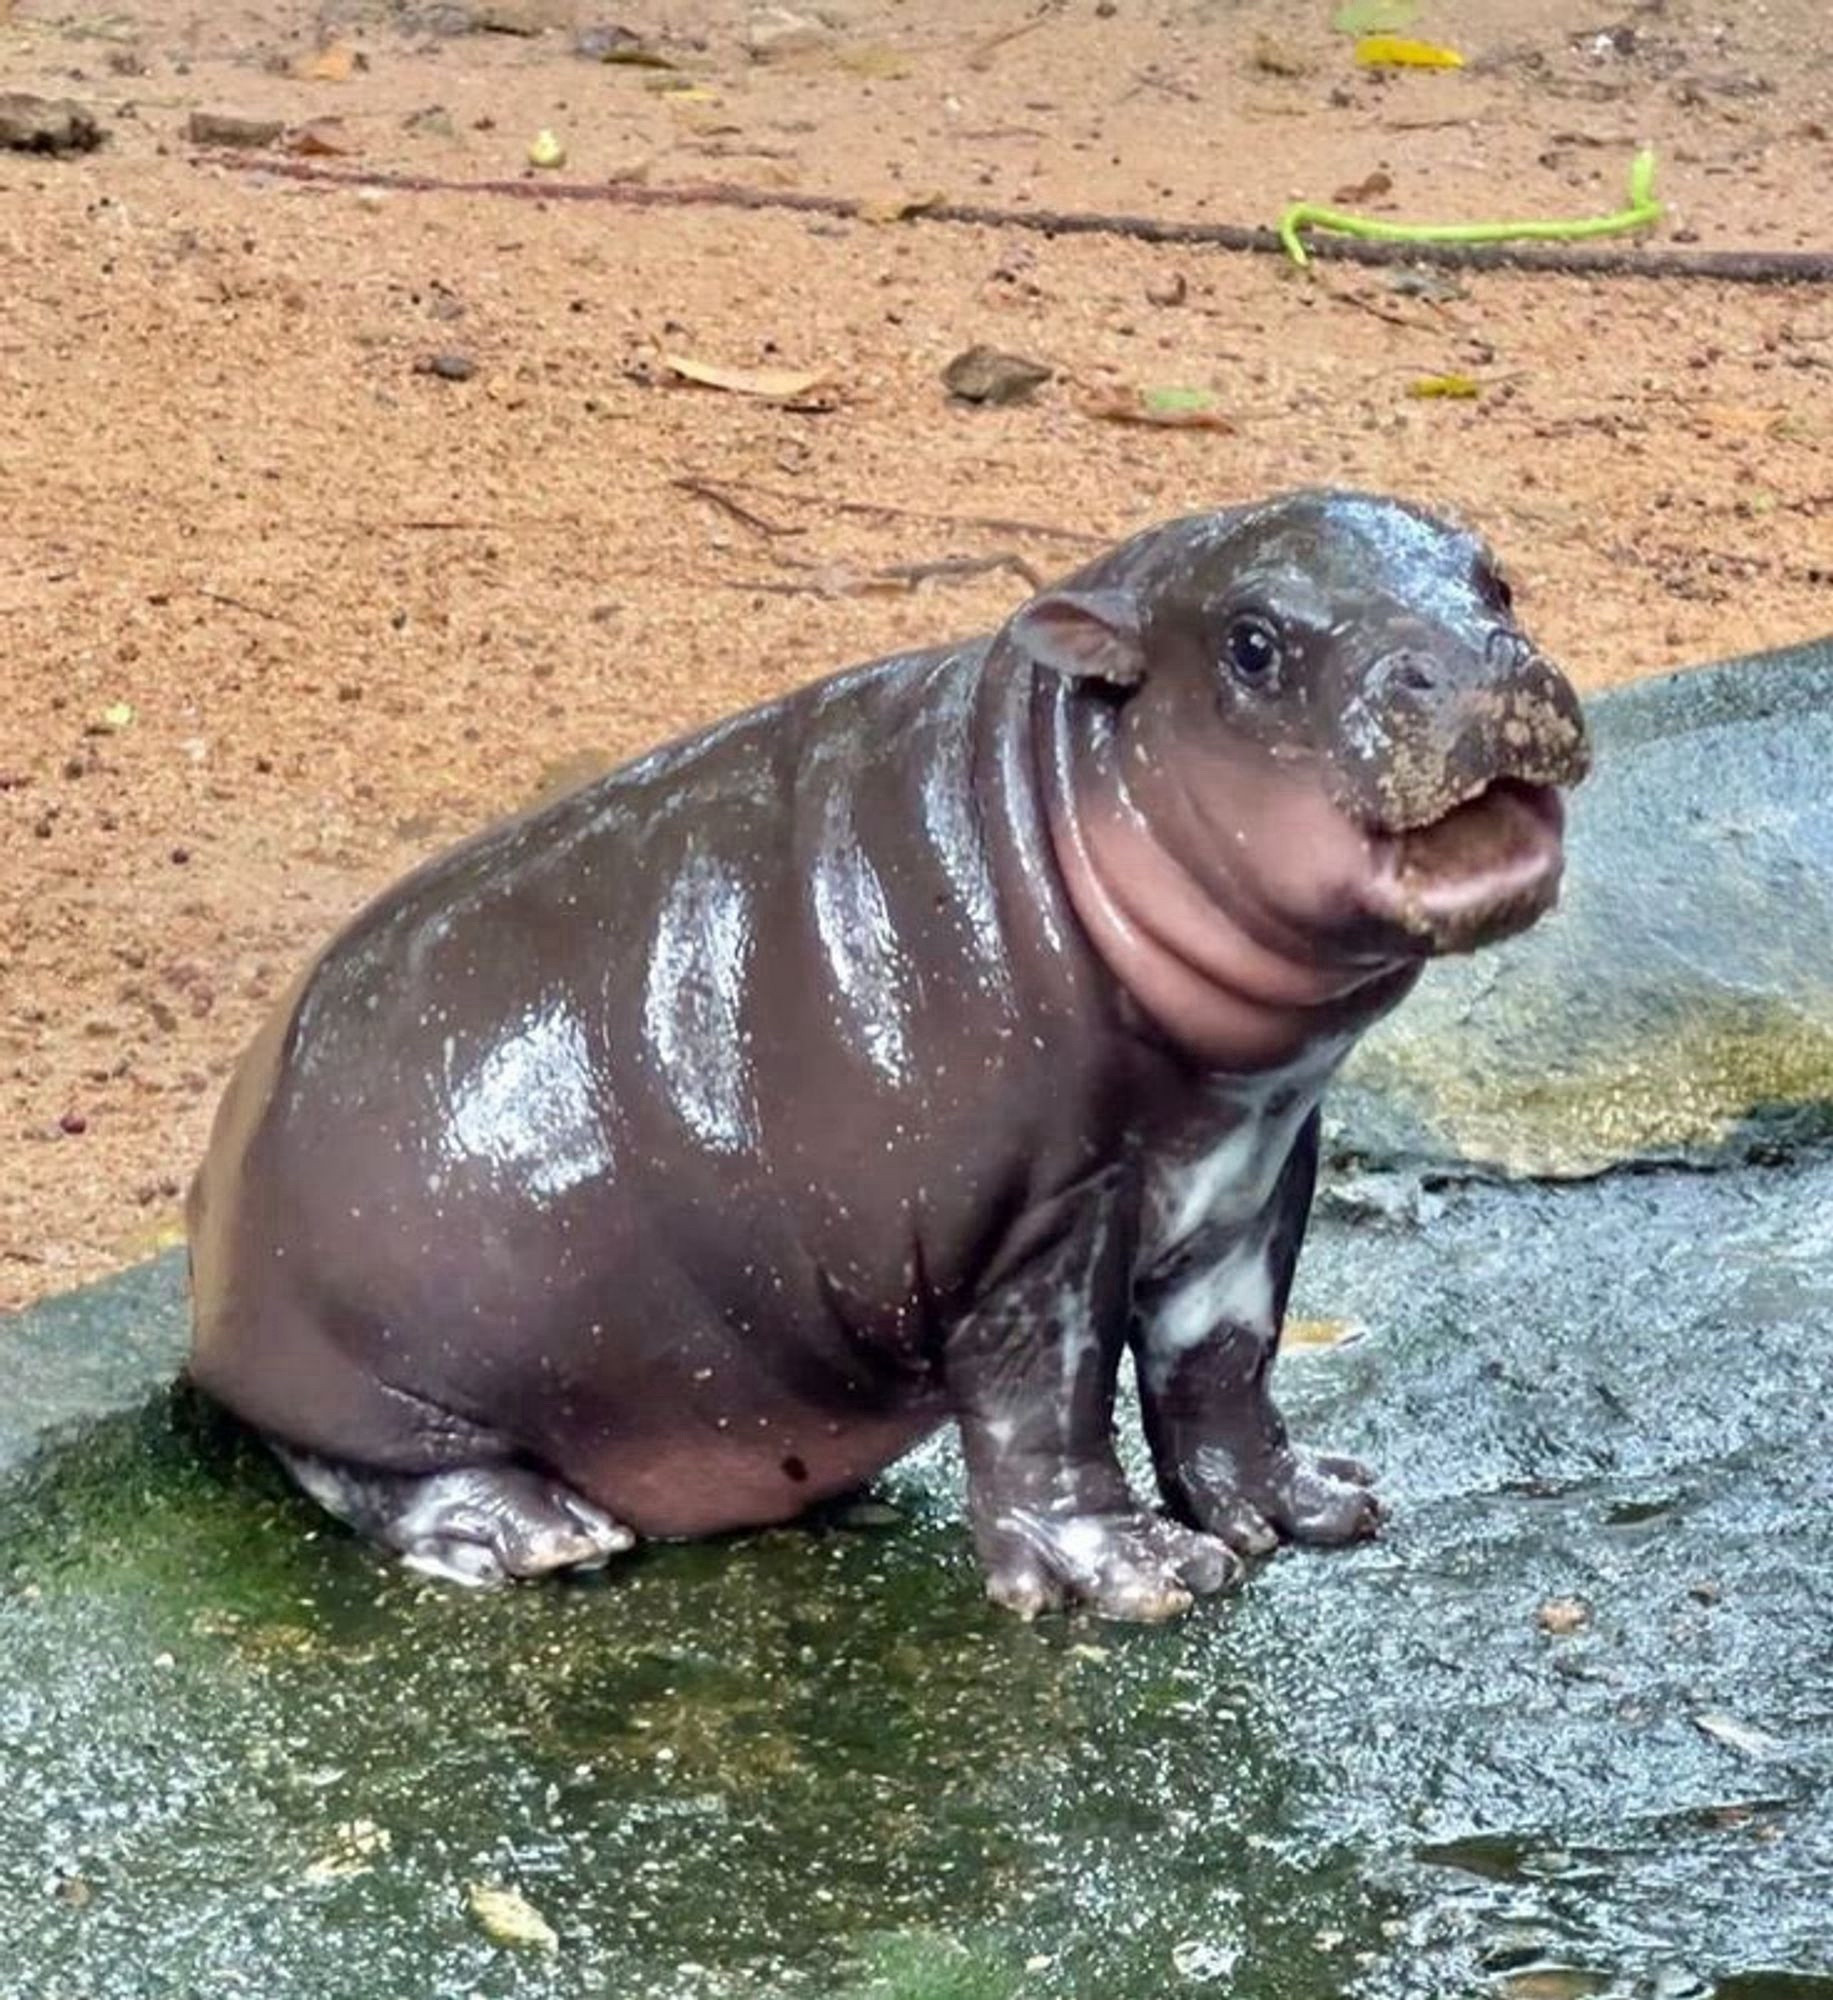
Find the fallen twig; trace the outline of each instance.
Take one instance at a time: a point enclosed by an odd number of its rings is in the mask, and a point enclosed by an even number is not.
[[[912,592],[925,582],[966,580],[998,571],[1012,571],[1034,591],[1044,588],[1044,580],[1035,567],[1014,552],[982,556],[959,556],[890,565],[863,573],[839,564],[798,564],[809,572],[806,580],[726,579],[725,588],[756,593],[789,596],[812,595],[826,598]]]
[[[711,480],[690,476],[681,476],[670,481],[676,489],[707,501],[744,525],[769,537],[788,537],[806,533],[806,529],[799,525],[772,522],[748,508]]]
[[[1318,241],[1310,250],[1311,259],[1379,266],[1426,264],[1461,270],[1495,269],[1589,276],[1620,276],[1766,284],[1833,284],[1833,252],[1779,250],[1601,249],[1563,243],[1438,241],[1398,243],[1351,237]],[[199,153],[194,161],[319,186],[429,193],[469,194],[554,202],[604,202],[627,207],[717,207],[856,218],[863,204],[855,198],[752,188],[725,183],[658,185],[494,179],[466,180],[264,156],[257,160]],[[908,221],[1028,231],[1052,236],[1109,235],[1147,243],[1200,246],[1242,252],[1289,255],[1275,228],[1182,221],[1118,213],[1010,209],[985,204],[942,202],[909,211]]]
[[[993,32],[977,42],[965,58],[966,67],[976,71],[983,71],[990,67],[992,59],[998,51],[1010,43],[1034,32],[1061,12],[1061,0],[1052,0],[1029,19]]]
[[[226,593],[222,593],[200,586],[194,586],[195,594],[207,600],[227,608],[231,608],[267,621],[291,627],[295,622],[285,616]]]
[[[1111,537],[1018,518],[955,514],[900,506],[882,502],[829,498],[766,485],[747,484],[747,495],[797,506],[814,506],[833,512],[875,519],[914,521],[930,525],[1061,542],[1080,547],[1103,547]]]

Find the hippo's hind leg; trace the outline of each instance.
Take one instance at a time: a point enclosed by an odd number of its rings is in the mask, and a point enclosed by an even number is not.
[[[477,1588],[564,1570],[594,1570],[635,1541],[632,1532],[556,1479],[524,1466],[489,1464],[416,1474],[377,1470],[269,1442],[302,1488],[329,1512],[398,1553],[410,1569]]]

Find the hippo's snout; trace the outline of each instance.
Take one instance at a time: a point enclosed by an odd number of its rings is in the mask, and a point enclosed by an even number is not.
[[[1398,647],[1372,660],[1347,705],[1341,778],[1346,809],[1375,832],[1398,833],[1431,825],[1490,786],[1506,780],[1532,787],[1565,788],[1581,782],[1590,767],[1586,730],[1577,695],[1563,674],[1518,632],[1506,627],[1491,632],[1482,650],[1449,654],[1424,645]]]

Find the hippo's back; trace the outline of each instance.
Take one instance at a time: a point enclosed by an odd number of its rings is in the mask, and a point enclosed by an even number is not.
[[[311,1418],[312,1397],[345,1366],[527,1440],[605,1376],[677,1372],[702,1326],[748,1341],[752,1359],[818,1395],[855,1369],[854,1338],[914,1360],[937,1300],[971,1285],[1052,1149],[1017,1120],[987,1122],[992,1098],[1050,1102],[1051,1092],[1010,1088],[1043,1055],[1029,1015],[1051,959],[1082,971],[1047,875],[1018,702],[986,685],[980,648],[895,659],[824,683],[659,752],[440,857],[385,894],[327,948],[256,1043],[229,1090],[191,1200],[197,1378],[233,1408],[311,1448],[352,1449]],[[813,1331],[771,1344],[761,1323]]]

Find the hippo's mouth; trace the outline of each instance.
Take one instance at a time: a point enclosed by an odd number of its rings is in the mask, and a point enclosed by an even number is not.
[[[1373,833],[1370,838],[1375,870],[1370,906],[1434,953],[1466,952],[1526,929],[1556,901],[1563,867],[1563,804],[1557,788],[1506,777],[1491,782],[1437,820],[1402,831]]]

